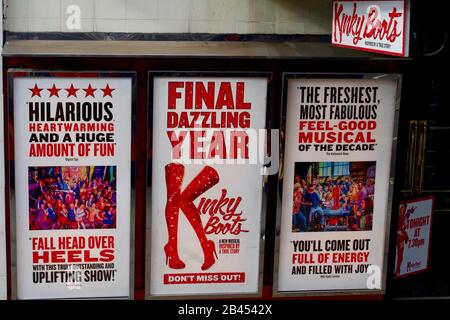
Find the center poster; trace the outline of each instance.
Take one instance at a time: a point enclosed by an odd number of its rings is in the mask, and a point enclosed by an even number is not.
[[[257,294],[259,290],[261,245],[261,218],[263,195],[263,183],[262,166],[255,158],[257,132],[265,129],[268,82],[266,75],[252,76],[215,76],[211,74],[189,76],[166,74],[151,74],[150,82],[153,86],[152,206],[150,296],[167,296],[225,294]]]
[[[382,289],[382,279],[384,274],[386,225],[389,209],[391,158],[395,123],[398,76],[381,75],[371,78],[361,76],[355,77],[297,76],[286,77],[286,131],[282,202],[281,230],[279,242],[278,292],[322,291],[327,290],[357,290]]]

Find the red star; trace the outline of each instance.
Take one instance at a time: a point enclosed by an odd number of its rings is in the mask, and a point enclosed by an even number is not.
[[[50,96],[48,97],[50,97],[54,96],[59,97],[59,91],[61,90],[60,88],[56,88],[55,84],[53,84],[52,88],[48,89],[46,89],[50,92]]]
[[[85,97],[91,96],[94,97],[94,92],[98,89],[93,89],[90,83],[88,87],[89,88],[83,89],[86,93]]]
[[[76,92],[80,89],[75,88],[73,84],[71,84],[70,88],[68,88],[64,89],[68,92],[67,98],[68,97],[72,96],[77,97]]]
[[[102,96],[104,97],[108,96],[112,97],[112,91],[116,90],[111,88],[110,88],[108,83],[104,89],[100,89],[102,90],[104,95]]]
[[[32,92],[32,96],[31,97],[37,96],[41,97],[41,94],[40,94],[43,89],[38,88],[37,84],[34,84],[36,85],[32,88],[30,88],[28,89]]]

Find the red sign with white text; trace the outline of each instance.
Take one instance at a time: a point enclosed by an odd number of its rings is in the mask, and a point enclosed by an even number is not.
[[[396,56],[408,56],[409,38],[409,13],[408,2],[404,1],[333,1],[332,41],[332,45]]]

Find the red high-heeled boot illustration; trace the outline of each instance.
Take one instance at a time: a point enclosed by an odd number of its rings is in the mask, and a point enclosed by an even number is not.
[[[180,208],[184,213],[192,226],[200,242],[204,255],[204,262],[201,268],[203,270],[209,269],[215,262],[214,254],[217,259],[217,255],[214,242],[207,239],[201,220],[200,213],[198,209],[193,202],[197,197],[205,192],[219,182],[219,176],[216,170],[209,166],[205,166],[200,172],[188,185],[181,194],[179,198],[179,204]]]
[[[188,185],[181,194],[181,187],[184,175],[184,165],[172,163],[165,166],[166,176],[167,199],[166,208],[166,221],[168,230],[169,238],[168,242],[164,248],[166,255],[166,263],[170,268],[177,269],[183,269],[185,265],[178,256],[177,241],[178,243],[178,224],[179,208],[183,211],[194,230],[200,242],[204,255],[204,262],[201,268],[206,271],[215,263],[214,254],[217,260],[217,255],[214,242],[207,239],[201,220],[200,213],[198,209],[193,202],[197,197],[205,192],[219,182],[219,177],[217,171],[213,168],[209,166],[204,167],[200,172]]]
[[[173,163],[166,165],[165,169],[167,196],[167,200],[165,210],[165,215],[168,232],[168,241],[164,248],[166,256],[166,264],[173,269],[181,269],[185,267],[184,262],[178,257],[178,229],[179,207],[179,199],[184,173],[184,166],[180,164]]]

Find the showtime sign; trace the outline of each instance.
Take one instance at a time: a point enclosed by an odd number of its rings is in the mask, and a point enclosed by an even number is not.
[[[397,56],[407,56],[409,44],[409,11],[406,1],[333,1],[332,45],[379,53]]]

